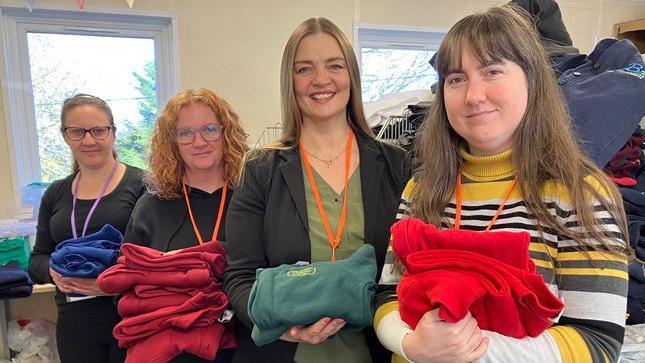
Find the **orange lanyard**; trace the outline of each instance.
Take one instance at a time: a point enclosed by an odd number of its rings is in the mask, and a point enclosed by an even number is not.
[[[222,196],[219,205],[219,209],[211,241],[216,239],[219,231],[221,219],[224,213],[224,209],[227,192],[228,179],[223,186]],[[183,191],[187,205],[187,207],[193,228],[196,235],[198,239],[200,245],[205,244],[196,224],[194,216],[191,207],[186,187],[185,178],[182,178],[182,183]]]
[[[345,164],[344,190],[342,210],[335,238],[330,225],[323,204],[320,197],[319,191],[312,172],[311,167],[307,158],[303,142],[300,140],[300,151],[314,195],[319,212],[325,228],[332,251],[331,261],[336,261],[335,250],[340,244],[347,213],[348,185],[348,179],[350,166],[351,156],[352,138],[353,134],[350,127],[348,131]]]
[[[457,176],[456,195],[456,203],[455,224],[454,229],[459,231],[460,227],[461,214],[463,198],[462,191],[461,170],[459,167]],[[502,201],[493,217],[489,223],[485,231],[486,232],[490,231],[494,223],[501,213],[511,194],[518,180],[518,176],[516,175],[503,201]]]

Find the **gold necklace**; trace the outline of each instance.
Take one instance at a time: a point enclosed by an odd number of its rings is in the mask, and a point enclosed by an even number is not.
[[[346,145],[337,155],[331,158],[327,159],[322,158],[315,155],[303,148],[304,151],[309,155],[315,159],[319,161],[324,163],[327,167],[327,168],[331,168],[332,164],[346,151],[347,147]]]

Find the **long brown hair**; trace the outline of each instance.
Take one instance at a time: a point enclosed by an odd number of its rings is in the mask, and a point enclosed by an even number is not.
[[[323,17],[306,19],[296,28],[285,45],[282,59],[280,79],[282,121],[284,128],[281,136],[277,141],[265,146],[269,148],[276,148],[281,149],[291,147],[298,143],[301,134],[302,116],[295,95],[293,82],[294,70],[294,61],[298,47],[303,38],[312,34],[325,33],[335,38],[339,45],[347,65],[350,78],[350,97],[347,107],[347,118],[354,132],[366,137],[374,138],[373,134],[367,123],[363,110],[359,66],[353,48],[345,35],[334,23]]]
[[[249,148],[246,143],[246,135],[241,126],[238,115],[233,111],[229,103],[210,90],[201,88],[196,90],[185,90],[172,97],[167,103],[157,119],[151,140],[149,161],[150,171],[146,179],[149,188],[161,198],[168,199],[179,197],[179,188],[181,181],[185,174],[185,166],[179,152],[175,138],[175,128],[177,120],[177,115],[181,108],[196,103],[204,104],[212,110],[217,118],[223,125],[223,154],[224,176],[232,187],[238,184],[242,160]]]
[[[443,88],[448,69],[461,64],[462,53],[467,46],[484,65],[492,61],[509,60],[519,65],[525,73],[528,87],[528,98],[526,111],[514,135],[513,164],[519,179],[518,185],[527,208],[537,219],[541,227],[546,226],[577,242],[581,250],[597,249],[585,241],[590,237],[598,241],[614,240],[615,236],[600,227],[594,217],[593,199],[599,201],[611,214],[620,228],[625,241],[627,234],[626,220],[620,195],[614,185],[592,161],[582,153],[574,138],[570,118],[534,26],[528,14],[521,8],[509,4],[464,18],[451,28],[441,44],[437,58],[439,85],[433,106],[421,130],[415,152],[422,163],[415,173],[417,184],[411,206],[413,215],[436,225],[446,221],[444,210],[454,193],[458,168],[462,162],[458,149],[465,142],[450,126],[444,101]],[[548,181],[569,194],[583,232],[565,227],[548,210],[540,194]],[[629,254],[631,250],[625,244],[617,246],[603,243],[605,249],[615,252]]]

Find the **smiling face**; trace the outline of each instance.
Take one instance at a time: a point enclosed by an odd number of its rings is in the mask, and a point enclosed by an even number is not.
[[[293,82],[296,99],[303,118],[303,122],[326,122],[332,120],[341,120],[346,123],[346,110],[350,96],[350,77],[345,59],[338,43],[334,37],[325,33],[316,33],[304,37],[297,48],[294,64]]]
[[[75,141],[70,139],[64,134],[64,140],[68,144],[75,159],[78,163],[81,169],[89,168],[94,169],[102,167],[114,159],[112,152],[115,140],[114,128],[111,128],[105,138],[100,140],[95,139],[88,131],[81,140]],[[71,127],[80,128],[88,130],[95,127],[111,126],[106,112],[96,106],[90,105],[80,105],[65,111],[64,117],[64,127]]]
[[[196,132],[194,139],[191,143],[185,144],[177,144],[180,156],[185,163],[186,173],[189,178],[192,173],[215,172],[222,168],[223,156],[223,136],[216,141],[210,142],[204,139],[200,132]],[[221,125],[214,112],[207,106],[201,103],[193,103],[181,108],[177,115],[175,130],[186,128],[191,128],[198,130],[204,126],[210,124],[214,124]]]
[[[526,111],[528,98],[528,87],[525,73],[519,65],[509,60],[484,64],[467,48],[463,48],[461,65],[453,68],[447,72],[443,89],[445,106],[450,125],[468,144],[470,152],[474,155],[490,155],[504,151],[512,147],[515,132],[519,125]]]

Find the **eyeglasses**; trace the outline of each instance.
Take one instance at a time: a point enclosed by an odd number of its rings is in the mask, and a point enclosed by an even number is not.
[[[204,139],[208,142],[214,142],[218,141],[221,137],[224,126],[212,123],[196,129],[194,128],[180,128],[175,131],[175,136],[177,143],[182,144],[189,144],[193,142],[198,131]]]
[[[91,136],[96,140],[101,140],[105,139],[108,135],[110,129],[115,128],[112,126],[99,126],[87,129],[76,127],[64,127],[62,130],[65,135],[71,140],[75,141],[79,141],[84,138],[86,133],[90,133]]]

